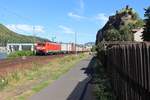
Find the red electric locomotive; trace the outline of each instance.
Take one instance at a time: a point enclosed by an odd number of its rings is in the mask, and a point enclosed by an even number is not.
[[[36,53],[37,54],[46,54],[44,55],[49,54],[53,54],[57,53],[61,51],[61,45],[57,43],[49,42],[42,42],[44,43],[38,42],[40,43],[37,43],[35,47]]]

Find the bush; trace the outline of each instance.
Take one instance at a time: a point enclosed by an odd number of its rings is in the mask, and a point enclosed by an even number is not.
[[[106,49],[103,44],[104,43],[98,43],[96,47],[97,55],[94,59],[94,62],[93,67],[94,65],[93,69],[94,67],[93,81],[95,84],[95,93],[97,100],[115,100],[115,98],[113,94],[113,90],[112,89],[111,84],[107,71],[106,61],[106,57],[107,57],[105,49]]]
[[[94,69],[93,81],[95,84],[95,93],[97,100],[115,100],[115,97],[114,97],[111,85],[110,80],[107,74],[106,69],[106,68],[102,63],[99,58],[95,57],[94,62],[95,62]]]
[[[0,77],[0,91],[4,89],[8,84],[8,79],[4,78],[5,77]]]
[[[11,53],[7,56],[10,57],[18,57],[27,56],[31,56],[35,55],[33,51],[17,51],[12,53]]]

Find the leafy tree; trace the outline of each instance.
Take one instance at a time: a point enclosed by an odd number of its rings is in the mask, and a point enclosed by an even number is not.
[[[91,49],[91,52],[95,52],[96,50],[96,46],[94,44]]]
[[[144,41],[150,41],[150,6],[146,9],[145,10],[145,15],[144,13],[145,18],[144,22],[145,20],[145,25],[144,29],[143,34],[142,36]]]
[[[139,19],[136,20],[131,23],[126,24],[128,25],[128,26],[131,30],[134,29],[138,28],[142,28],[144,25],[145,24],[143,20],[139,18]]]
[[[131,33],[132,27],[131,29],[130,25],[125,25],[127,26],[121,26],[120,30],[119,31],[121,35],[121,41],[133,41],[134,40],[134,36],[132,32]]]
[[[134,29],[134,25],[132,24],[127,24],[129,25],[120,26],[120,28],[118,29],[113,28],[109,29],[106,31],[105,30],[106,33],[104,37],[106,41],[133,41],[134,39],[134,34],[132,33],[132,29]]]
[[[105,40],[108,41],[118,41],[122,38],[119,37],[121,37],[119,31],[117,29],[113,28],[111,29],[110,29],[106,31]]]

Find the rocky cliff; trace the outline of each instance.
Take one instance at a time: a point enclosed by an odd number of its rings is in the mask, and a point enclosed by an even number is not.
[[[127,28],[124,30],[128,30],[126,29],[130,30],[129,33],[133,32],[131,30],[135,28],[138,28],[143,26],[143,21],[139,18],[137,13],[131,8],[128,6],[126,6],[126,7],[120,10],[121,11],[116,11],[116,14],[112,16],[110,16],[108,21],[103,28],[98,31],[97,33],[96,40],[96,44],[104,40],[107,41],[115,41],[128,40],[128,39],[127,39],[122,38],[126,36],[121,31],[121,28],[122,30],[125,26]],[[129,39],[130,42],[130,40],[131,40],[133,39]],[[125,32],[128,33],[128,32],[129,31]]]

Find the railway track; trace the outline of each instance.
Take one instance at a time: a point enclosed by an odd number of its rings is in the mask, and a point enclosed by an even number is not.
[[[0,75],[6,74],[15,70],[18,69],[30,68],[31,64],[32,66],[34,62],[37,63],[43,63],[43,64],[49,61],[54,58],[62,57],[65,55],[63,54],[59,55],[55,55],[45,56],[35,56],[25,57],[12,59],[8,59],[0,60]]]
[[[30,57],[25,57],[12,59],[0,60],[0,68],[5,67],[7,67],[9,65],[13,65],[23,63],[31,62],[37,60],[35,61],[42,60],[49,58],[58,57],[56,56],[32,56]]]

